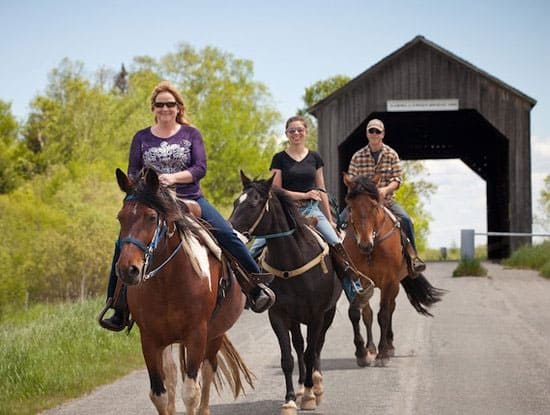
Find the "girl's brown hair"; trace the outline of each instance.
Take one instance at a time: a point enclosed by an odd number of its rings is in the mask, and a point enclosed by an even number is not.
[[[308,126],[306,118],[302,116],[298,115],[297,115],[289,118],[286,122],[285,126],[285,130],[289,128],[287,127],[291,124],[290,123],[298,121],[302,123],[306,129],[307,131],[308,127]]]

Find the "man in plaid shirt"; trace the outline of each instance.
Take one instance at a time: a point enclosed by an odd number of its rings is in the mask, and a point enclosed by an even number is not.
[[[360,175],[364,175],[373,180],[378,182],[377,186],[381,198],[385,204],[400,220],[404,231],[409,241],[409,253],[412,260],[412,268],[415,273],[419,273],[425,270],[425,263],[417,256],[413,224],[410,217],[406,212],[394,199],[394,193],[399,187],[402,180],[402,173],[399,156],[395,150],[383,143],[385,132],[384,125],[382,121],[378,119],[371,119],[367,125],[366,132],[368,140],[368,144],[356,152],[352,158],[348,169],[348,173],[353,176]]]

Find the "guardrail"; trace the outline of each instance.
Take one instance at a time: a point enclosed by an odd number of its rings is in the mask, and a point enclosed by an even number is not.
[[[477,232],[473,229],[461,229],[461,237],[460,252],[462,260],[467,259],[473,259],[475,255],[475,244],[474,242],[475,236],[512,236],[531,237],[535,236],[540,237],[550,237],[550,234],[544,233],[532,233],[510,232]]]

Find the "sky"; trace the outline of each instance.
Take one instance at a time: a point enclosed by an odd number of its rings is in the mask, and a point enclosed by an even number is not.
[[[270,90],[277,108],[285,119],[304,106],[302,99],[305,88],[318,81],[340,74],[355,77],[417,36],[421,35],[536,100],[536,104],[531,113],[531,135],[533,212],[536,216],[544,177],[550,173],[550,4],[548,0],[474,0],[394,1],[384,2],[365,0],[314,1],[286,0],[271,2],[240,0],[224,1],[216,0],[156,2],[135,0],[66,1],[62,0],[0,0],[0,99],[11,103],[12,112],[20,121],[26,118],[32,98],[44,92],[50,71],[58,66],[63,58],[81,62],[92,77],[97,69],[106,68],[117,71],[123,62],[130,69],[133,57],[146,55],[156,59],[173,52],[182,41],[198,49],[211,45],[253,63],[255,80],[264,83]],[[425,206],[432,216],[428,245],[434,248],[460,246],[460,229],[474,229],[478,232],[486,232],[485,182],[459,160],[425,161],[429,175],[425,178],[439,187]],[[478,196],[461,202],[462,191]],[[476,237],[476,244],[486,244],[486,237]],[[533,231],[543,232],[536,224]]]

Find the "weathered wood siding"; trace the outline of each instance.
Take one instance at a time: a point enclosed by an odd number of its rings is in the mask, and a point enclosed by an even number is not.
[[[385,113],[388,100],[458,98],[460,110],[467,109],[475,110],[503,136],[508,140],[507,150],[508,170],[506,187],[509,195],[508,206],[491,206],[487,211],[506,210],[506,220],[495,221],[508,229],[488,229],[495,231],[532,232],[530,146],[530,113],[535,101],[497,79],[421,37],[417,37],[406,45],[363,73],[326,99],[315,105],[311,111],[318,119],[319,150],[325,162],[327,188],[337,194],[341,185],[338,147],[363,123],[374,113]],[[528,239],[511,239],[511,246],[513,250]],[[427,151],[423,158],[440,158],[435,154]],[[491,177],[487,183],[497,183],[503,178]],[[479,142],[492,137],[474,137]],[[470,149],[474,153],[479,151],[476,145]],[[488,200],[488,204],[503,202],[496,200]],[[491,174],[499,174],[493,169],[489,169]],[[487,148],[487,152],[499,150]]]

